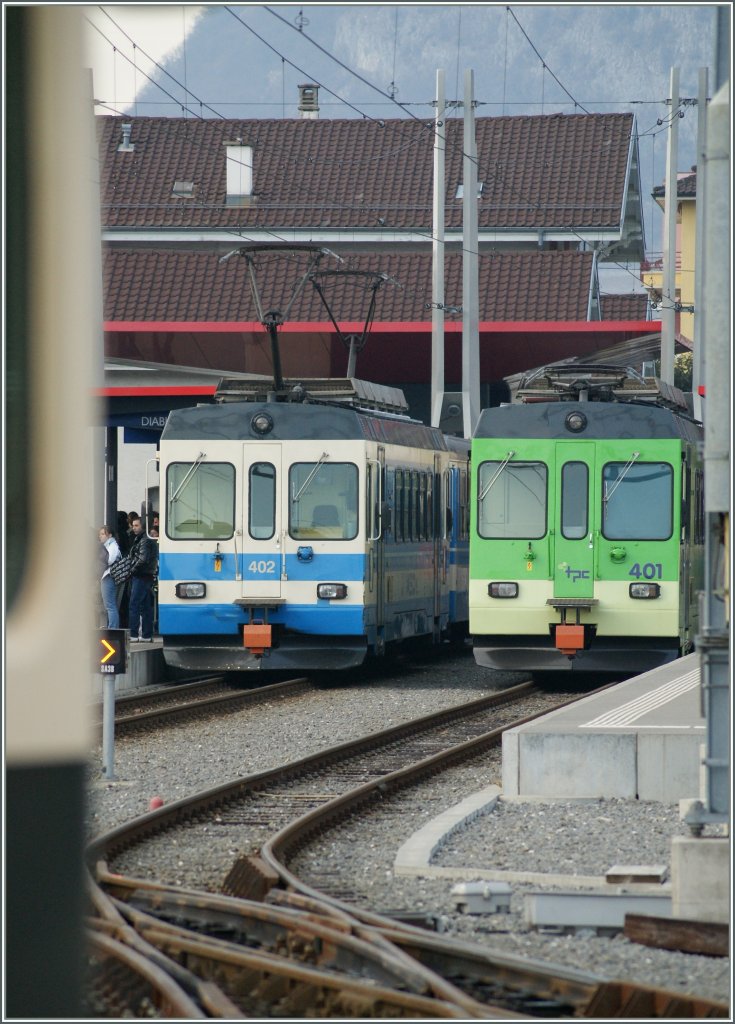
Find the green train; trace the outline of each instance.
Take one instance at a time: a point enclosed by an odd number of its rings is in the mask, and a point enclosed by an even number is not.
[[[698,592],[703,588],[704,526],[704,489],[700,445],[703,427],[691,417],[681,391],[653,378],[645,378],[629,367],[570,365],[544,367],[521,381],[515,403],[482,411],[472,442],[469,614],[475,659],[479,665],[501,670],[641,673],[692,651],[698,628]]]

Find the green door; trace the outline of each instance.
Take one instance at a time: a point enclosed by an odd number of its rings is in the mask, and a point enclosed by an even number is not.
[[[591,598],[594,593],[594,560],[596,540],[593,511],[595,471],[595,444],[590,442],[563,442],[556,443],[554,475],[556,497],[553,530],[553,553],[554,598]]]

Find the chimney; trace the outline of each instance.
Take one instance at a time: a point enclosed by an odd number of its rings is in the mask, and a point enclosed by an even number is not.
[[[131,143],[132,123],[124,123],[121,125],[122,133],[122,141],[116,150],[119,152],[129,152],[134,151],[134,145]]]
[[[319,115],[318,94],[319,86],[312,83],[306,83],[298,86],[299,92],[299,104],[298,108],[301,118],[312,119],[317,119]]]

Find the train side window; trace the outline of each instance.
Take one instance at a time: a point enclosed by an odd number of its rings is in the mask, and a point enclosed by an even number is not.
[[[410,541],[410,469],[403,469],[403,541]]]
[[[178,462],[169,464],[167,472],[167,500],[166,533],[172,540],[207,539],[229,539],[234,533],[235,497],[235,467],[229,463]]]
[[[664,540],[671,537],[673,529],[673,467],[665,463],[644,463],[617,462],[606,464],[603,468],[603,497],[602,530],[604,538],[615,540],[630,539],[649,540]]]
[[[512,462],[484,461],[478,468],[478,498],[477,521],[478,534],[485,538],[539,539],[547,533],[547,465],[539,462]]]
[[[460,540],[467,540],[469,537],[469,507],[468,484],[468,473],[463,469],[460,473]]]
[[[582,462],[568,462],[562,466],[561,481],[561,533],[567,539],[580,539],[586,537],[588,530],[588,466]]]
[[[423,540],[428,537],[426,514],[427,509],[426,500],[427,481],[425,472],[421,472],[418,479],[419,489],[418,516],[418,539]]]
[[[395,528],[394,530],[396,543],[403,541],[403,470],[397,469],[395,473],[395,487],[394,496],[395,514],[394,518]]]
[[[269,463],[255,463],[249,469],[249,492],[248,527],[250,536],[254,539],[270,539],[275,533],[276,483],[276,474],[275,467]]]
[[[410,513],[409,536],[412,541],[418,540],[417,519],[418,491],[418,471],[412,470],[410,474]]]

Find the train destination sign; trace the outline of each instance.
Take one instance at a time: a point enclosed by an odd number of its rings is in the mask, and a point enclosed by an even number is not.
[[[125,630],[119,629],[105,629],[99,631],[99,645],[98,649],[99,663],[99,671],[103,674],[124,674],[126,670],[126,657]]]

